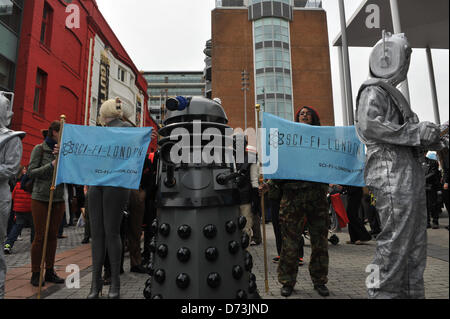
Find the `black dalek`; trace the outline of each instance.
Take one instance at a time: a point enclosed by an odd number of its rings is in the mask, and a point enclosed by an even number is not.
[[[233,135],[223,108],[218,102],[202,97],[178,97],[166,101],[168,111],[163,127],[158,131],[162,137],[159,142],[160,152],[158,167],[157,217],[151,226],[155,235],[149,247],[153,257],[148,267],[151,277],[147,280],[144,295],[146,299],[245,299],[257,296],[256,276],[251,273],[253,262],[252,256],[246,250],[249,245],[249,236],[242,231],[246,224],[245,217],[240,216],[239,194],[235,181],[241,175],[236,170],[235,155],[240,143]],[[215,141],[215,152],[211,152],[211,141]]]

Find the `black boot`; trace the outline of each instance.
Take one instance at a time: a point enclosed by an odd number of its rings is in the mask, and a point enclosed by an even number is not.
[[[40,272],[33,272],[32,275],[30,282],[33,286],[38,287],[39,285],[40,276]],[[45,286],[45,282],[43,278],[42,286]]]
[[[93,274],[90,293],[87,297],[87,299],[97,299],[102,295],[103,281],[101,278],[101,276],[97,276]]]
[[[440,227],[439,228],[439,224],[438,220],[434,219],[436,220],[433,220],[432,225],[432,229],[439,229]]]
[[[108,294],[108,299],[120,299],[120,279],[116,279],[113,277],[112,276],[111,285]]]
[[[56,273],[53,268],[51,269],[47,269],[45,275],[45,281],[57,284],[61,284],[65,283],[65,280],[59,277]]]
[[[283,285],[283,287],[281,289],[281,295],[285,297],[289,297],[292,294],[293,290],[293,286],[289,285]]]
[[[319,285],[314,285],[314,289],[318,291],[316,292],[320,293],[318,294],[324,297],[329,296],[330,293],[329,292],[328,288],[323,284],[317,284]]]
[[[111,262],[111,285],[109,290],[108,297],[110,299],[120,299],[120,264],[112,264]]]

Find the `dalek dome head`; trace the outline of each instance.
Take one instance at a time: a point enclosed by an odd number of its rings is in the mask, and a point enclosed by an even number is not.
[[[222,106],[218,102],[201,96],[187,97],[179,96],[175,98],[170,98],[166,100],[167,115],[164,121],[164,125],[169,125],[174,123],[199,121],[206,122],[212,122],[224,124],[228,124],[228,119]]]

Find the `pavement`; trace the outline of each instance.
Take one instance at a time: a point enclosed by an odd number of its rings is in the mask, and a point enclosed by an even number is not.
[[[329,249],[330,262],[328,287],[331,295],[326,299],[367,299],[366,286],[366,280],[369,275],[365,268],[372,262],[375,249],[375,240],[360,246],[345,244],[350,239],[345,229],[341,232],[336,234],[339,238],[339,243],[335,245],[330,244]],[[91,249],[90,244],[81,244],[84,232],[84,228],[66,227],[64,233],[68,238],[58,240],[57,252],[55,269],[60,277],[67,278],[79,277],[78,286],[74,284],[58,285],[48,283],[42,288],[41,299],[85,299],[90,290],[91,276]],[[426,299],[449,299],[449,231],[443,227],[449,224],[448,212],[444,212],[440,220],[441,228],[437,230],[428,229],[428,250],[427,267],[424,275],[426,295]],[[8,269],[6,283],[6,292],[5,299],[33,299],[37,297],[38,289],[30,285],[31,271],[30,249],[31,245],[29,241],[30,229],[23,229],[22,240],[16,242],[11,255],[6,255]],[[259,293],[263,299],[286,299],[279,294],[281,286],[277,279],[277,265],[272,262],[272,258],[277,255],[274,235],[272,226],[269,222],[266,226],[267,260],[267,281],[265,274],[263,244],[247,248],[254,258],[253,272],[256,276]],[[121,299],[144,299],[143,292],[148,274],[130,273],[129,257],[126,253],[124,265],[125,273],[121,275]],[[288,299],[322,299],[313,288],[308,270],[308,263],[311,252],[309,240],[305,240],[305,265],[299,268],[298,280],[294,292]],[[108,294],[108,285],[103,289],[103,299]],[[266,291],[266,282],[268,287]]]

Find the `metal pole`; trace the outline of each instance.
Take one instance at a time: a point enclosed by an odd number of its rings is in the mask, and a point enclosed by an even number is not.
[[[247,130],[247,91],[249,91],[249,86],[248,88],[249,83],[249,79],[248,77],[249,73],[244,70],[243,71],[241,74],[242,76],[242,87],[241,89],[244,93],[244,130]]]
[[[393,26],[394,30],[393,30],[395,34],[399,34],[402,33],[401,23],[399,10],[398,1],[399,0],[390,0],[391,13],[392,17]],[[409,103],[411,102],[409,88],[408,80],[407,78],[404,82],[399,85],[399,88],[401,92],[402,92]]]
[[[346,22],[344,0],[339,0],[340,19],[341,25],[342,52],[343,58],[343,63],[345,78],[344,76],[345,82],[346,99],[347,105],[348,125],[354,125],[353,98],[351,80],[349,57],[348,43],[346,29]]]
[[[245,114],[244,119],[244,129],[247,130],[247,91],[248,90],[244,89],[244,110]]]
[[[337,47],[338,51],[339,69],[340,78],[341,92],[342,113],[343,117],[343,124],[344,126],[348,126],[348,113],[346,95],[346,91],[344,73],[342,47],[340,46]]]
[[[262,217],[263,239],[264,264],[265,284],[265,293],[269,293],[268,273],[267,254],[267,242],[266,238],[265,215],[266,217],[265,210],[265,196],[263,192],[261,195],[261,201],[260,201]],[[262,173],[262,159],[263,155],[262,153],[258,153],[259,162],[259,166],[261,171],[260,179],[259,181],[261,186],[264,180]],[[257,117],[258,119],[257,123],[258,129],[262,127],[261,123],[260,118],[261,105],[257,104],[255,108],[256,108]],[[261,142],[259,138],[257,142],[259,146],[258,151],[262,149]]]
[[[426,51],[428,65],[430,82],[432,96],[434,115],[436,124],[440,125],[441,124],[439,108],[437,93],[433,63],[431,50],[429,46],[427,46]]]

